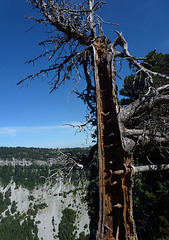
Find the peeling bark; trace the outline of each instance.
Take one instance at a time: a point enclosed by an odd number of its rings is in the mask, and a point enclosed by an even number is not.
[[[111,173],[119,169],[124,169],[124,164],[128,166],[131,164],[132,156],[123,149],[117,113],[117,108],[118,104],[117,102],[115,78],[116,74],[114,60],[106,42],[108,40],[99,38],[94,42],[95,70],[95,76],[97,99],[97,108],[98,130],[98,141],[99,163],[100,167],[99,171],[100,175],[99,177],[100,181],[100,201],[99,224],[98,228],[97,239],[103,240],[130,239],[136,239],[135,223],[133,219],[132,198],[132,182],[129,175],[125,175],[121,177]]]

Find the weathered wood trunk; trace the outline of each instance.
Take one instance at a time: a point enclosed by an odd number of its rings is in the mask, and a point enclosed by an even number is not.
[[[135,230],[135,226],[133,218],[132,203],[132,183],[130,174],[116,175],[112,173],[117,170],[124,169],[125,163],[128,167],[131,162],[131,155],[125,152],[123,148],[122,143],[118,120],[118,108],[115,79],[116,75],[114,59],[112,59],[112,54],[105,39],[98,38],[95,42],[95,75],[97,98],[97,108],[98,130],[98,140],[99,162],[100,170],[99,168],[100,190],[100,201],[99,224],[98,228],[97,239],[102,240],[110,240],[137,239]]]

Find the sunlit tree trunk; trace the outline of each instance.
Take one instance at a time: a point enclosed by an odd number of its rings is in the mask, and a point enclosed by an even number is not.
[[[99,224],[98,228],[97,239],[114,240],[121,239],[137,239],[136,237],[135,224],[133,219],[132,200],[132,179],[130,174],[117,175],[112,173],[115,171],[124,168],[125,165],[129,166],[132,160],[131,155],[124,151],[122,146],[121,135],[118,120],[118,106],[116,92],[115,76],[116,76],[114,61],[106,40],[99,38],[95,41],[94,47],[95,65],[95,77],[97,97],[97,107],[98,129],[99,169],[99,175],[100,201]]]

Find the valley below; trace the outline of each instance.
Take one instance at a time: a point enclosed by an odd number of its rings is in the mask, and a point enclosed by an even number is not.
[[[38,159],[31,159],[22,158],[16,155],[5,159],[0,153],[0,224],[1,240],[11,240],[9,239],[20,240],[50,240],[57,239],[63,240],[74,239],[76,240],[89,239],[89,232],[90,220],[88,212],[88,204],[86,200],[88,186],[88,182],[85,171],[77,166],[82,166],[73,161],[71,157],[61,152],[55,157],[49,155],[46,160]]]

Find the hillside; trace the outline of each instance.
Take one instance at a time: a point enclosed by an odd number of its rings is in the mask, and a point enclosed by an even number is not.
[[[13,158],[20,160],[25,159],[31,161],[38,161],[36,160],[46,161],[51,158],[57,158],[59,151],[59,149],[40,148],[36,148],[30,147],[32,148],[20,147],[0,147],[0,159],[3,160],[13,160]],[[89,148],[62,148],[61,151],[66,154],[67,153],[71,154],[72,157],[78,157],[85,154],[88,154],[89,150]]]
[[[88,213],[87,191],[88,189],[88,173],[83,169],[78,167],[78,165],[72,156],[80,156],[82,152],[86,154],[89,149],[62,149],[62,153],[57,149],[23,148],[8,148],[0,147],[0,161],[8,163],[0,166],[0,224],[1,240],[8,240],[12,239],[17,240],[27,239],[31,240],[49,240],[56,239],[60,240],[77,239],[88,239],[90,219]],[[23,159],[32,163],[29,165],[16,164],[23,161]],[[58,160],[55,162],[50,162],[49,159],[53,159]],[[14,162],[15,160],[15,165],[10,164]],[[68,154],[62,154],[65,153],[72,152]],[[46,164],[38,164],[42,162]]]

